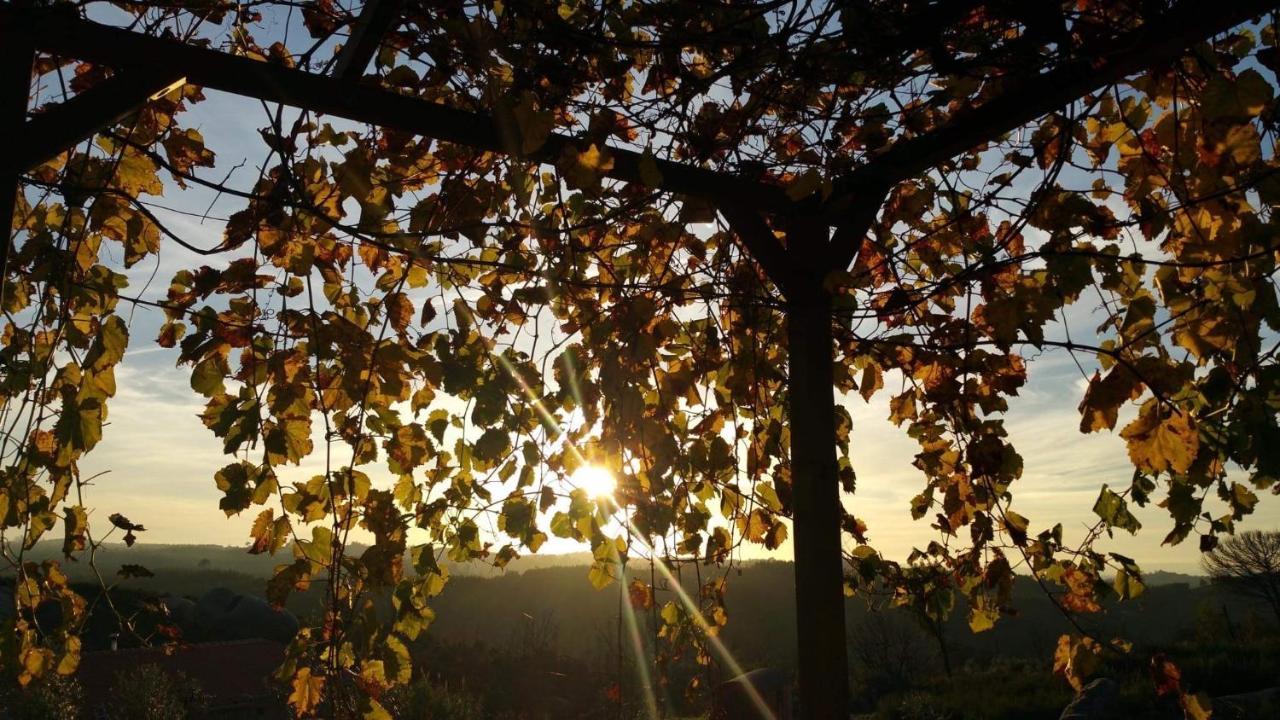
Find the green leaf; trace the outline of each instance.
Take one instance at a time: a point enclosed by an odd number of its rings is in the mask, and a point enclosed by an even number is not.
[[[491,465],[502,459],[511,449],[511,442],[510,437],[506,431],[495,428],[490,428],[483,433],[473,446],[473,453],[475,458],[482,460]]]
[[[229,373],[225,357],[216,353],[208,356],[194,366],[190,382],[192,389],[206,397],[211,397],[226,393],[224,379]]]
[[[1137,519],[1128,509],[1124,499],[1104,485],[1095,503],[1093,510],[1108,526],[1121,528],[1134,535],[1142,526]]]

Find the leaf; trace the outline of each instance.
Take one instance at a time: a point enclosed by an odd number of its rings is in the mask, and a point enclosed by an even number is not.
[[[323,692],[325,684],[325,678],[321,676],[313,676],[310,667],[302,667],[296,671],[291,683],[292,691],[288,697],[289,704],[293,706],[297,715],[301,717],[312,714],[319,706],[323,698]]]
[[[85,367],[101,370],[117,364],[123,357],[128,344],[129,337],[128,328],[123,319],[114,314],[107,317],[100,326],[93,349],[86,358]]]
[[[403,293],[390,293],[384,300],[388,319],[395,330],[400,333],[405,332],[415,315],[413,302]]]
[[[1054,656],[1053,671],[1064,677],[1076,691],[1082,690],[1087,679],[1096,672],[1101,663],[1099,646],[1090,638],[1074,638],[1069,635],[1061,635]]]
[[[361,704],[361,712],[363,720],[394,720],[392,715],[376,700],[366,695],[361,695],[359,701]]]
[[[638,170],[641,182],[651,188],[657,189],[662,187],[663,178],[657,164],[656,159],[650,148],[647,145],[638,162]]]
[[[219,501],[219,506],[225,513],[229,517],[246,509],[252,504],[253,488],[253,482],[257,475],[257,468],[249,463],[241,461],[227,465],[216,472],[214,477],[217,488],[225,494]]]
[[[262,511],[255,520],[249,532],[253,542],[248,551],[251,555],[264,553],[275,554],[288,541],[291,529],[291,525],[287,516],[274,519],[274,511],[270,508]]]
[[[1222,143],[1222,150],[1229,155],[1236,163],[1247,164],[1259,161],[1262,156],[1260,138],[1256,129],[1250,123],[1233,127],[1228,131]]]
[[[1181,670],[1177,665],[1162,654],[1156,654],[1151,659],[1151,673],[1158,697],[1172,694],[1182,695]]]
[[[1126,501],[1119,495],[1109,489],[1105,484],[1101,490],[1093,508],[1094,513],[1098,515],[1109,527],[1118,527],[1134,534],[1141,528],[1141,524],[1133,514],[1128,510]]]
[[[1140,389],[1131,373],[1121,366],[1116,366],[1104,377],[1097,371],[1090,380],[1088,387],[1078,409],[1081,414],[1080,431],[1086,433],[1113,429],[1117,421],[1120,406],[1127,401],[1136,397]]]
[[[176,129],[166,134],[161,143],[169,161],[179,172],[189,174],[195,167],[213,167],[215,159],[214,153],[206,148],[201,134],[196,129]],[[175,178],[181,187],[182,183],[181,178]]]
[[[113,513],[107,518],[115,527],[129,531],[146,531],[142,525],[134,524],[126,517],[118,513]]]
[[[473,453],[476,458],[493,463],[503,458],[511,449],[511,443],[509,435],[505,431],[495,428],[490,428],[483,433],[473,446]]]
[[[999,615],[995,610],[975,606],[971,607],[969,618],[969,625],[972,632],[976,634],[992,629]]]
[[[812,169],[804,173],[790,183],[787,187],[785,192],[790,199],[794,201],[799,201],[813,194],[823,188],[824,183],[821,175]]]
[[[1213,714],[1213,704],[1211,699],[1204,691],[1193,694],[1187,693],[1180,698],[1187,720],[1210,720]]]
[[[151,158],[131,146],[125,146],[116,163],[112,183],[128,196],[133,197],[143,194],[148,194],[158,196],[163,194],[163,185],[157,175],[158,167]]]
[[[81,656],[81,652],[82,642],[79,636],[68,636],[65,642],[65,650],[62,657],[59,661],[55,671],[60,675],[65,676],[69,676],[74,674],[78,668]]]
[[[1005,510],[1003,514],[1002,525],[1006,532],[1008,532],[1015,545],[1021,547],[1026,545],[1029,520],[1025,517],[1011,510]]]
[[[1124,568],[1118,570],[1113,586],[1120,598],[1126,600],[1134,599],[1142,595],[1145,590],[1145,585],[1142,581],[1141,577],[1134,574]]]
[[[225,357],[216,353],[210,355],[195,365],[193,369],[190,382],[192,389],[206,397],[225,394],[226,390],[224,380],[229,373]]]
[[[525,93],[520,102],[514,107],[512,112],[517,126],[520,153],[526,155],[535,152],[545,144],[552,131],[554,124],[554,114],[548,110],[535,110],[534,106],[535,96],[531,93]]]
[[[1269,105],[1273,97],[1272,87],[1263,76],[1255,70],[1249,68],[1232,79],[1216,73],[1211,77],[1201,97],[1202,111],[1211,118],[1228,118],[1245,119],[1255,117]]]
[[[601,560],[597,559],[591,566],[588,574],[588,578],[593,587],[597,590],[601,590],[611,584],[617,579],[615,573],[616,564],[609,560]]]
[[[864,368],[862,376],[858,384],[859,395],[868,403],[876,391],[883,387],[883,376],[880,367],[874,363],[870,363]]]
[[[600,187],[601,180],[613,167],[613,160],[607,148],[602,148],[592,143],[586,150],[579,151],[571,146],[567,146],[558,166],[570,188],[592,190]]]
[[[1181,474],[1187,472],[1198,453],[1199,437],[1189,414],[1181,410],[1175,410],[1165,416],[1156,400],[1149,400],[1142,408],[1139,416],[1122,430],[1121,435],[1128,443],[1129,455],[1134,465],[1140,470],[1153,473],[1169,471]]]
[[[652,589],[648,584],[638,580],[633,580],[628,587],[628,594],[632,607],[638,610],[646,610],[652,608],[654,603],[654,597]]]
[[[81,551],[86,548],[88,521],[86,509],[80,506],[70,506],[65,508],[63,553],[65,557],[71,558],[73,553]]]

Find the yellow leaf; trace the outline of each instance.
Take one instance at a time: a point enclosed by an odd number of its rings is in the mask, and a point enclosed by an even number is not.
[[[1210,720],[1213,714],[1212,707],[1212,702],[1208,695],[1202,691],[1193,695],[1187,694],[1183,696],[1183,707],[1188,720]]]
[[[1075,639],[1068,635],[1061,635],[1054,656],[1054,672],[1064,677],[1075,690],[1079,691],[1083,689],[1085,680],[1096,670],[1100,663],[1099,648],[1095,642],[1088,638]]]
[[[992,629],[999,614],[990,609],[975,607],[971,609],[969,620],[969,624],[972,632],[979,633]]]
[[[1252,124],[1243,124],[1231,128],[1227,133],[1222,144],[1223,151],[1229,154],[1236,163],[1245,164],[1258,161],[1261,157],[1260,137]]]
[[[583,151],[578,151],[571,147],[566,147],[559,167],[565,179],[571,187],[589,189],[598,187],[603,176],[613,168],[613,160],[607,149],[593,144]]]
[[[73,635],[66,638],[65,651],[56,668],[58,674],[65,676],[72,675],[78,668],[81,656],[81,639]]]
[[[613,168],[613,161],[607,151],[603,151],[596,145],[592,143],[587,150],[577,155],[577,162],[580,167],[593,172],[606,172]]]
[[[292,681],[292,691],[288,698],[288,702],[294,707],[298,716],[304,716],[313,712],[322,700],[325,681],[324,677],[313,676],[310,668],[304,667],[298,670]]]
[[[1199,437],[1189,414],[1180,410],[1174,411],[1166,417],[1162,417],[1162,411],[1156,401],[1151,400],[1144,405],[1138,417],[1121,431],[1121,436],[1127,441],[1130,458],[1138,469],[1148,472],[1170,471],[1184,474],[1190,467],[1199,450]]]

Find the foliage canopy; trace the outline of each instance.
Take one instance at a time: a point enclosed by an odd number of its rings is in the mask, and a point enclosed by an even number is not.
[[[427,629],[450,562],[484,557],[500,566],[558,536],[591,544],[596,586],[619,580],[628,555],[726,562],[743,542],[779,548],[801,479],[791,473],[787,322],[811,313],[831,327],[832,389],[840,399],[890,394],[891,420],[918,441],[923,486],[909,513],[937,528],[941,539],[894,563],[866,543],[875,518],[842,517],[849,590],[883,586],[935,617],[966,596],[973,630],[987,629],[1006,611],[1015,567],[1035,573],[1070,613],[1096,612],[1101,596],[1141,594],[1141,571],[1129,558],[1092,549],[1100,533],[1140,530],[1130,506],[1156,504],[1169,511],[1168,544],[1195,536],[1206,550],[1279,487],[1276,249],[1277,34],[1270,15],[1245,25],[1251,4],[1213,38],[1165,33],[1211,32],[1223,11],[1206,2],[1083,0],[1076,2],[505,2],[393,3],[394,16],[356,86],[477,113],[501,136],[491,148],[272,107],[260,137],[270,151],[250,186],[232,184],[183,112],[206,97],[198,85],[178,85],[54,158],[24,169],[4,266],[1,394],[4,426],[0,519],[4,555],[18,571],[16,631],[0,637],[0,662],[23,678],[75,669],[82,604],[55,563],[26,564],[22,553],[61,522],[68,559],[96,547],[79,461],[100,442],[130,334],[124,308],[152,305],[167,316],[157,342],[177,350],[229,462],[213,473],[226,514],[255,513],[252,552],[283,554],[270,599],[322,580],[331,599],[327,621],[298,635],[283,671],[299,714],[311,713],[328,694],[358,687],[366,717],[386,716],[376,698],[412,677],[407,642]],[[1135,470],[1131,482],[1101,487],[1095,527],[1075,546],[1051,518],[1026,518],[1011,506],[1024,461],[1008,441],[1001,416],[1027,379],[1026,352],[1065,351],[1093,370],[1079,407],[1081,433],[1119,431]],[[358,14],[331,1],[59,3],[68,14],[280,67],[328,74],[362,33]],[[152,209],[153,198],[198,184],[241,199],[217,248],[195,248]],[[33,121],[129,72],[40,49],[29,78]],[[710,658],[708,639],[725,620],[723,578],[712,579],[697,598],[660,607],[670,650]],[[171,242],[212,258],[173,276],[163,301],[133,295],[120,269],[153,260]],[[848,412],[836,405],[834,473],[847,494],[857,485]],[[620,480],[613,498],[594,498],[565,480],[586,462],[608,467]],[[1058,665],[1075,682],[1099,643],[1065,637]],[[29,612],[48,599],[63,603],[64,628],[36,628]],[[632,603],[657,612],[652,585],[632,582]],[[391,593],[395,622],[382,622],[372,607],[377,592]],[[145,529],[117,512],[109,522],[129,539]],[[374,540],[361,554],[346,551],[357,527]],[[293,468],[318,455],[326,470],[308,478]],[[36,16],[5,15],[12,30]]]

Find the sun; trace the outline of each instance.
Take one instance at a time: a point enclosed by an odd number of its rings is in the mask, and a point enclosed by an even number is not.
[[[606,468],[596,465],[587,464],[580,467],[572,473],[570,480],[575,487],[585,490],[590,496],[599,498],[612,496],[617,486],[616,480],[613,474]]]

